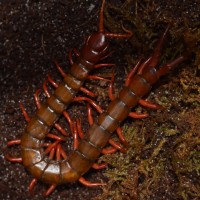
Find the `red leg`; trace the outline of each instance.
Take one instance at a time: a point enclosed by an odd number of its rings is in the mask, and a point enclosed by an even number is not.
[[[81,120],[79,119],[77,119],[76,125],[78,126],[76,127],[77,129],[78,134],[81,139],[85,138],[84,137],[84,134],[82,130],[81,124]]]
[[[57,185],[56,184],[52,184],[48,189],[43,195],[45,197],[49,196],[55,189]]]
[[[73,134],[74,140],[74,149],[75,151],[78,147],[78,132],[76,122],[74,122]]]
[[[128,146],[128,142],[126,140],[124,136],[121,128],[119,126],[116,130],[117,133],[119,138],[123,143],[125,146]]]
[[[49,159],[53,160],[52,159],[54,158],[55,154],[55,148],[58,148],[56,147],[57,146],[53,147],[49,153]]]
[[[95,69],[97,69],[103,67],[110,67],[108,66],[114,67],[117,65],[113,64],[109,63],[111,64],[108,63],[99,63],[101,64],[96,64],[94,68]],[[107,57],[109,57],[107,56],[103,58],[102,59],[102,60],[106,58]],[[109,53],[109,55],[110,55],[110,54]]]
[[[68,122],[70,127],[71,132],[73,133],[73,128],[74,126],[72,121],[67,111],[64,111],[63,114],[65,118]]]
[[[147,113],[140,113],[134,112],[130,112],[129,115],[130,117],[138,119],[142,119],[147,117],[150,115]]]
[[[22,158],[16,158],[12,157],[7,154],[6,153],[5,157],[8,161],[13,162],[22,163]]]
[[[103,148],[101,153],[105,155],[106,154],[111,154],[116,152],[117,150],[117,149],[113,147],[109,147],[107,148]]]
[[[22,113],[24,116],[26,121],[29,122],[30,120],[30,116],[29,118],[28,114],[25,109],[22,103],[20,101],[20,107],[22,111]]]
[[[41,89],[39,89],[34,93],[34,97],[37,109],[40,109],[41,107],[40,101],[39,98],[39,94],[41,93]]]
[[[13,145],[17,145],[21,144],[21,140],[11,140],[13,141],[9,141],[7,144],[8,147]]]
[[[152,57],[150,57],[142,63],[139,68],[137,74],[142,74],[143,70],[147,67],[148,67],[151,61]]]
[[[107,167],[107,164],[106,163],[102,163],[100,164],[94,163],[92,166],[92,168],[97,169],[95,170],[103,169]]]
[[[94,122],[94,120],[92,116],[92,110],[90,104],[87,104],[87,106],[88,112],[87,110],[88,114],[88,120],[90,127]]]
[[[43,84],[43,89],[45,93],[45,94],[47,97],[48,99],[50,96],[50,94],[47,88],[47,81],[49,80],[45,80]]]
[[[66,75],[66,74],[59,64],[58,63],[57,61],[54,61],[55,64],[62,77],[65,77]]]
[[[114,88],[114,71],[112,77],[110,84],[109,85],[109,92],[108,92],[110,100],[113,101],[115,99]]]
[[[160,105],[157,105],[150,102],[146,100],[140,99],[139,102],[139,104],[145,107],[153,109],[161,109],[164,108]]]
[[[96,75],[90,75],[86,78],[92,80],[96,80],[107,81],[111,81],[110,80]]]
[[[58,162],[61,158],[61,146],[62,145],[58,144],[56,150],[56,159]]]
[[[93,97],[93,98],[97,96],[98,95],[94,93],[87,89],[83,87],[81,87],[80,90],[84,93],[91,97]]]
[[[103,111],[101,107],[94,102],[94,101],[87,97],[76,97],[72,100],[75,101],[86,101],[91,105],[100,113],[104,112]]]
[[[116,152],[117,150],[117,149],[113,147],[109,147],[107,148],[103,148],[101,153],[104,154],[111,154]]]
[[[125,86],[128,86],[130,83],[131,78],[135,75],[138,69],[141,65],[141,63],[142,59],[141,58],[133,68],[129,74],[128,75],[125,81]]]
[[[34,188],[38,181],[35,177],[34,179],[32,179],[31,183],[29,185],[29,191],[32,195],[33,193]]]
[[[60,155],[61,155],[63,159],[67,159],[67,155],[63,149],[62,148],[61,146],[60,149]]]
[[[115,148],[119,150],[120,152],[125,153],[126,153],[126,151],[122,146],[111,139],[109,139],[108,143],[109,141],[109,145],[110,144]]]
[[[55,82],[49,74],[47,78],[50,83],[51,83],[54,88],[57,88],[58,87],[58,83]]]
[[[67,141],[63,138],[62,138],[50,133],[49,134],[48,132],[47,137],[50,138],[60,141]]]
[[[70,135],[64,130],[66,129],[64,129],[57,123],[55,123],[54,126],[62,135],[66,136]]]
[[[59,87],[58,86],[58,83],[57,83],[52,79],[50,75],[48,75],[47,80],[45,80],[43,84],[43,89],[48,99],[50,96],[50,94],[47,88],[47,81],[50,83],[51,83],[51,85],[55,88]]]
[[[93,183],[86,180],[85,178],[81,177],[80,179],[79,177],[79,182],[88,187],[100,186],[107,185],[105,183],[101,183],[95,182]]]
[[[13,162],[21,163],[22,162],[22,158],[11,157],[9,154],[6,154],[5,157],[8,161]],[[21,142],[21,140],[11,140],[13,141],[9,141],[7,144],[7,148],[8,147],[15,145],[19,145]]]
[[[74,53],[78,58],[80,54],[79,53],[77,50],[78,49],[72,48],[74,49],[71,49],[68,56],[69,58],[70,64],[73,65],[74,63],[72,56],[72,53]]]
[[[48,154],[52,149],[53,148],[56,146],[57,146],[57,144],[61,141],[58,140],[48,146],[46,150],[45,148],[45,153]]]

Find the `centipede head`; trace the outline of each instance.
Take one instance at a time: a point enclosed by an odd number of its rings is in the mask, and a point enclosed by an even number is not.
[[[94,33],[88,37],[87,43],[90,48],[97,52],[101,52],[103,50],[108,46],[108,41],[107,43],[106,38],[104,34],[105,33],[97,32],[95,33]]]
[[[106,40],[105,34],[100,32],[95,32],[88,37],[86,42],[81,49],[80,54],[80,55],[82,59],[87,61],[90,63],[96,63],[98,62],[107,55],[108,55],[109,51],[109,45],[107,41]]]

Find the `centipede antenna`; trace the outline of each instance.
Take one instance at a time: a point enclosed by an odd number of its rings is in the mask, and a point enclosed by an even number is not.
[[[102,5],[100,10],[99,19],[99,32],[102,33],[104,32],[104,28],[103,19],[104,21],[103,13],[105,2],[105,0],[102,0]]]

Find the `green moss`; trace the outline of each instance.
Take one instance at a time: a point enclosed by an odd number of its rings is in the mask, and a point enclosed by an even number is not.
[[[108,168],[104,171],[104,175],[108,178],[108,185],[103,188],[103,194],[94,199],[164,199],[199,199],[200,159],[199,147],[200,141],[199,134],[200,120],[200,79],[198,75],[200,67],[200,49],[198,44],[200,43],[200,29],[195,27],[186,20],[177,22],[176,13],[170,13],[168,9],[157,12],[157,1],[141,0],[143,1],[126,0],[122,6],[106,3],[105,18],[105,25],[109,32],[122,32],[120,24],[115,22],[121,21],[125,26],[133,31],[133,36],[129,41],[128,48],[124,47],[124,42],[118,40],[120,45],[125,49],[125,57],[128,63],[131,67],[137,62],[140,57],[151,55],[151,53],[159,36],[168,24],[172,24],[170,31],[170,41],[166,47],[163,55],[161,59],[161,65],[166,63],[183,53],[192,52],[194,56],[192,60],[188,61],[178,73],[169,78],[168,82],[164,83],[153,95],[155,101],[165,108],[159,112],[152,111],[154,116],[144,120],[144,122],[136,120],[132,123],[125,121],[123,128],[123,132],[129,144],[126,154],[117,153],[110,155],[105,155],[100,158],[99,162],[108,162]],[[127,74],[131,68],[127,67]],[[168,91],[166,94],[162,90]],[[189,28],[190,24],[192,28]]]

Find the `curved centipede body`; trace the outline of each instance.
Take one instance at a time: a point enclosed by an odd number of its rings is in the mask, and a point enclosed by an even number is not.
[[[60,71],[64,78],[62,82],[57,87],[52,95],[49,95],[46,89],[47,98],[46,102],[39,106],[37,113],[30,119],[23,135],[20,141],[18,140],[12,141],[7,145],[20,144],[21,148],[22,162],[28,171],[32,174],[34,178],[54,185],[46,194],[47,195],[52,192],[56,185],[77,180],[88,170],[92,162],[85,161],[81,156],[87,154],[77,154],[77,152],[72,153],[67,160],[61,161],[53,161],[45,156],[46,154],[43,149],[44,145],[44,139],[59,118],[73,100],[78,91],[80,91],[84,82],[88,77],[91,70],[104,66],[114,64],[99,64],[99,62],[110,55],[109,48],[109,44],[106,38],[131,38],[132,32],[122,27],[125,33],[121,34],[113,33],[107,33],[104,31],[103,20],[103,11],[105,0],[102,0],[102,4],[99,19],[99,30],[89,36],[81,48],[80,53],[75,50],[74,51],[77,57],[76,62],[73,62],[72,58],[70,57],[71,68],[67,74],[65,74],[60,67]],[[93,146],[95,152],[91,158],[93,161],[101,152]],[[17,159],[7,156],[8,160],[17,162],[21,159]],[[77,168],[80,166],[81,170]],[[88,148],[92,148],[89,145]]]
[[[48,116],[52,115],[51,119],[56,118],[56,113],[49,108],[46,108],[51,99],[47,103],[44,107],[39,110],[36,116],[32,118],[26,129],[21,141],[23,164],[34,177],[47,183],[54,185],[62,184],[79,180],[91,167],[95,161],[99,156],[113,133],[118,128],[120,123],[126,119],[130,114],[131,109],[139,103],[148,107],[153,107],[150,103],[143,101],[142,97],[149,93],[153,85],[158,81],[160,77],[166,74],[170,70],[187,59],[187,56],[181,56],[169,63],[163,66],[159,69],[156,68],[160,55],[161,48],[165,40],[168,29],[167,28],[157,45],[152,56],[143,62],[139,61],[138,63],[128,76],[126,80],[125,85],[119,93],[117,97],[112,100],[105,112],[102,111],[96,122],[89,129],[85,135],[80,141],[77,149],[72,152],[69,157],[63,160],[57,161],[52,160],[45,156],[42,145],[46,133],[49,128]]]
[[[53,93],[41,107],[30,121],[27,126],[21,140],[21,151],[23,166],[32,174],[34,178],[52,185],[53,187],[46,193],[46,197],[54,189],[56,185],[77,181],[88,171],[102,152],[102,150],[108,142],[114,131],[116,131],[120,123],[130,116],[131,109],[138,104],[138,103],[148,107],[154,107],[149,103],[141,99],[149,93],[153,85],[158,81],[160,77],[164,75],[170,70],[187,59],[187,56],[181,56],[158,69],[156,68],[161,54],[161,50],[169,28],[167,28],[158,43],[151,57],[149,57],[145,62],[139,61],[138,63],[128,76],[126,80],[125,85],[119,93],[117,97],[113,98],[106,111],[101,113],[97,120],[97,122],[92,124],[88,131],[80,141],[76,149],[65,159],[56,161],[47,157],[43,149],[44,140],[47,134],[62,113],[73,100],[76,94],[80,89],[83,83],[88,76],[89,72],[94,68],[96,64],[108,55],[109,55],[108,44],[105,39],[107,37],[126,38],[131,36],[131,34],[128,30],[126,34],[120,34],[104,33],[103,28],[103,8],[105,1],[103,1],[100,15],[99,32],[92,34],[83,46],[78,57],[77,62],[73,64],[69,72]]]

